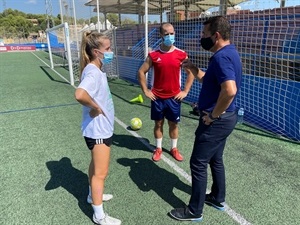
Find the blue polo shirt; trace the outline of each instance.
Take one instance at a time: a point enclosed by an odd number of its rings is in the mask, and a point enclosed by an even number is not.
[[[221,84],[228,80],[232,80],[236,81],[237,89],[239,91],[241,85],[242,69],[242,65],[240,57],[234,45],[230,43],[230,45],[225,46],[216,52],[210,59],[209,64],[207,70],[203,79],[202,88],[199,97],[198,104],[199,110],[213,111],[220,93],[221,89]],[[236,107],[235,103],[236,97],[225,111],[235,111]]]

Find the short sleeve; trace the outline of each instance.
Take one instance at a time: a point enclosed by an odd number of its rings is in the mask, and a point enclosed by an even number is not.
[[[187,53],[185,51],[181,50],[178,51],[179,59],[181,61],[182,61],[187,58]]]
[[[226,81],[229,80],[236,80],[236,77],[233,63],[231,62],[230,58],[226,57],[221,57],[219,58],[218,59],[219,63],[216,63],[216,71],[218,83],[221,84]]]
[[[87,71],[87,73],[85,73],[80,84],[79,84],[78,88],[81,88],[87,91],[88,95],[89,94],[93,99],[95,95],[97,90],[96,85],[97,82],[96,81],[94,73],[91,71]]]

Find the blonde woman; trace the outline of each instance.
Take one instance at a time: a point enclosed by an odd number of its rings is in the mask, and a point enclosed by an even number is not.
[[[112,143],[112,139],[114,126],[114,107],[112,98],[105,73],[101,71],[101,67],[105,64],[111,63],[113,59],[113,53],[111,47],[110,39],[106,36],[97,32],[85,32],[82,38],[80,64],[81,72],[80,83],[75,93],[75,97],[78,102],[83,105],[83,114],[81,128],[86,144],[91,151],[91,161],[89,167],[89,177],[91,196],[88,200],[92,205],[94,211],[93,220],[96,224],[104,225],[108,224],[113,225],[118,225],[122,222],[115,218],[111,217],[104,213],[103,204],[103,200],[113,197],[109,195],[103,195],[105,179],[108,173],[110,158],[110,147]]]

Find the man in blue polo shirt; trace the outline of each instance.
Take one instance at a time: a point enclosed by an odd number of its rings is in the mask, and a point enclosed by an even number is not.
[[[230,23],[223,15],[210,18],[203,23],[204,27],[202,34],[201,43],[202,48],[214,53],[209,62],[206,73],[199,69],[188,60],[186,60],[182,63],[183,68],[189,69],[202,84],[202,88],[199,97],[198,107],[201,113],[199,119],[199,124],[195,132],[195,137],[193,150],[190,161],[190,165],[192,178],[192,192],[188,206],[174,209],[170,212],[170,216],[175,219],[184,221],[188,220],[193,221],[201,221],[204,203],[224,212],[225,208],[222,203],[225,202],[225,171],[223,161],[223,153],[227,137],[230,135],[234,128],[237,120],[235,100],[241,84],[242,68],[240,57],[234,45],[230,44]],[[207,183],[207,170],[208,164],[210,165],[213,182],[210,193],[206,195]]]

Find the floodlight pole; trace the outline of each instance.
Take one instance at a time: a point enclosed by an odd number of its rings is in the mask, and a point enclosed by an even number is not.
[[[226,16],[227,10],[227,1],[225,0],[220,0],[219,12],[219,16],[220,15]]]
[[[75,29],[74,27],[75,32],[76,44],[76,48],[78,49],[76,49],[78,53],[78,58],[79,56],[79,42],[78,38],[77,25],[76,11],[75,4],[74,0],[73,1],[73,9],[74,23]]]
[[[62,0],[60,0],[60,14],[61,20],[61,24],[63,24],[64,20],[63,19],[63,15],[62,4]]]
[[[160,0],[160,23],[162,23],[163,19],[163,11],[162,13],[163,9],[162,11],[163,5],[162,4],[162,0]]]
[[[148,0],[145,0],[144,5],[145,3],[145,22],[144,20],[145,26],[145,51],[144,49],[145,55],[145,59],[147,58],[148,54]],[[146,82],[148,79],[148,73],[146,73]]]
[[[145,0],[145,22],[144,20],[145,26],[145,59],[148,55],[148,0]]]
[[[60,10],[61,24],[64,24],[64,18],[63,7],[62,0],[60,0]],[[64,40],[64,49],[66,53],[66,40]],[[63,35],[65,35],[65,29],[63,29]],[[64,2],[64,7],[65,5],[65,0]],[[66,20],[68,21],[67,17]]]
[[[97,0],[97,22],[98,28],[98,32],[100,32],[100,21],[99,8],[99,0]]]
[[[174,5],[174,0],[171,0],[170,3],[170,21],[171,23],[175,22],[175,18]]]

